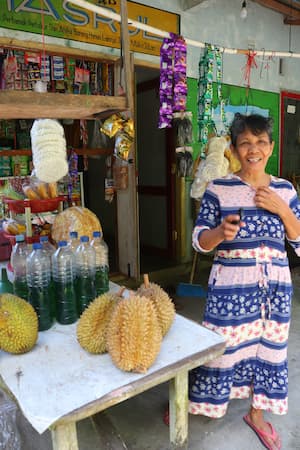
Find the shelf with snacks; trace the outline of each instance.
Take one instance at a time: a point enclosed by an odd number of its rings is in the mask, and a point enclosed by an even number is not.
[[[2,203],[6,211],[3,215],[7,218],[3,220],[2,227],[6,237],[13,245],[16,234],[25,234],[27,238],[28,243],[32,243],[35,240],[39,240],[40,234],[50,234],[51,228],[51,224],[44,215],[50,215],[59,212],[63,209],[63,203],[66,197],[58,194],[57,183],[44,183],[40,182],[35,184],[28,181],[31,177],[10,177],[10,181],[4,180],[11,185],[7,187],[1,192],[1,197]]]
[[[38,242],[41,235],[49,235],[51,238],[51,226],[56,214],[71,206],[84,206],[83,172],[78,172],[76,179],[64,178],[55,183],[39,183],[39,189],[34,185],[30,184],[31,176],[13,177],[0,177],[0,183],[9,183],[18,194],[22,193],[27,196],[24,198],[9,198],[10,192],[1,192],[0,204],[3,206],[5,211],[2,210],[2,226],[6,238],[10,240],[11,244],[14,244],[16,234],[25,234],[29,243],[36,241]],[[19,195],[11,195],[14,197],[19,197]],[[38,196],[44,198],[33,198]]]

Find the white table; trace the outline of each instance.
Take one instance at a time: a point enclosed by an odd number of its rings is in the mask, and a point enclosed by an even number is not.
[[[11,355],[0,351],[0,374],[6,389],[14,396],[24,415],[36,430],[41,433],[47,429],[51,429],[54,450],[78,450],[76,422],[106,409],[153,387],[170,380],[170,439],[173,449],[186,448],[188,435],[188,371],[193,368],[215,358],[223,353],[225,346],[223,338],[192,321],[176,314],[175,321],[164,339],[157,359],[146,374],[127,373],[120,370],[114,366],[108,354],[100,355],[90,355],[79,346],[76,337],[76,324],[62,325],[56,324],[49,330],[39,333],[38,343],[33,350],[23,355]]]

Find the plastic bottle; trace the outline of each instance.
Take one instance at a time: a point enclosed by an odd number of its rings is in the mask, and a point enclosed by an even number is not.
[[[29,253],[29,247],[28,247],[23,234],[21,234],[16,236],[16,242],[14,246],[12,251],[10,260],[13,271],[13,293],[18,296],[26,300],[28,299],[28,292],[26,274],[26,260]]]
[[[77,304],[79,316],[83,312],[90,302],[96,298],[95,287],[95,273],[96,257],[94,248],[89,245],[89,236],[81,236],[80,240],[80,244],[77,249],[75,253],[76,275],[76,286]]]
[[[58,249],[52,254],[52,273],[54,292],[54,296],[56,303],[56,320],[62,324],[70,324],[75,322],[78,317],[77,312],[75,288],[75,278],[76,272],[74,256],[71,249],[67,244],[67,241],[58,241]]]
[[[26,262],[28,293],[28,301],[34,308],[38,316],[39,326],[39,331],[43,331],[49,329],[51,326],[53,321],[52,314],[52,298],[50,288],[51,274],[50,265],[51,263],[49,255],[43,249],[41,243],[33,243],[33,250],[28,256]]]
[[[1,272],[0,290],[0,294],[9,293],[13,293],[13,287],[12,283],[8,280],[6,268],[2,267]]]
[[[50,259],[50,272],[52,276],[52,274],[52,256],[56,250],[56,248],[49,240],[48,236],[47,235],[44,235],[40,236],[40,242],[42,245],[43,250],[45,251]],[[54,289],[53,280],[51,275],[51,277],[49,289],[49,295],[50,295],[52,299],[51,304],[51,313],[54,318],[56,314],[55,307],[56,304],[54,294]]]
[[[44,236],[40,236],[40,243],[42,244],[42,248],[49,254],[50,258],[51,258],[53,254],[56,250],[56,247],[52,244],[51,243],[47,235],[42,235]]]
[[[80,244],[80,240],[78,238],[78,232],[76,231],[71,231],[69,235],[70,237],[69,242],[68,240],[68,245],[69,247],[75,255],[75,253],[77,248]]]
[[[96,259],[95,287],[96,295],[97,296],[109,291],[109,272],[108,251],[108,247],[103,238],[102,232],[98,231],[93,231],[93,239],[91,242],[91,246],[95,249]]]

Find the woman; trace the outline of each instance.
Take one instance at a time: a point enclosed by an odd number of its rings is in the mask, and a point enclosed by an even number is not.
[[[290,321],[292,289],[290,272],[285,247],[285,238],[300,256],[300,204],[295,190],[290,182],[270,175],[265,172],[266,165],[273,151],[272,129],[270,119],[257,115],[244,116],[237,113],[230,128],[231,136],[231,149],[242,165],[237,173],[212,181],[204,194],[193,234],[193,246],[197,251],[206,252],[216,249],[208,284],[208,292],[203,325],[223,335],[227,342],[225,355],[190,372],[189,413],[218,418],[225,415],[230,398],[247,398],[252,394],[252,403],[249,413],[244,416],[244,420],[256,433],[265,447],[271,450],[279,450],[281,446],[280,438],[270,423],[264,420],[263,411],[284,415],[287,411],[287,388],[288,383],[287,360],[287,343]]]

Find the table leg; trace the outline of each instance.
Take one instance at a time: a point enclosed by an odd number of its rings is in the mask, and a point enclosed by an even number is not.
[[[169,386],[170,426],[170,440],[172,449],[187,449],[188,443],[188,372],[185,370],[178,373],[170,382]]]
[[[52,440],[53,450],[79,450],[77,438],[76,422],[56,426],[55,428],[51,429]]]

